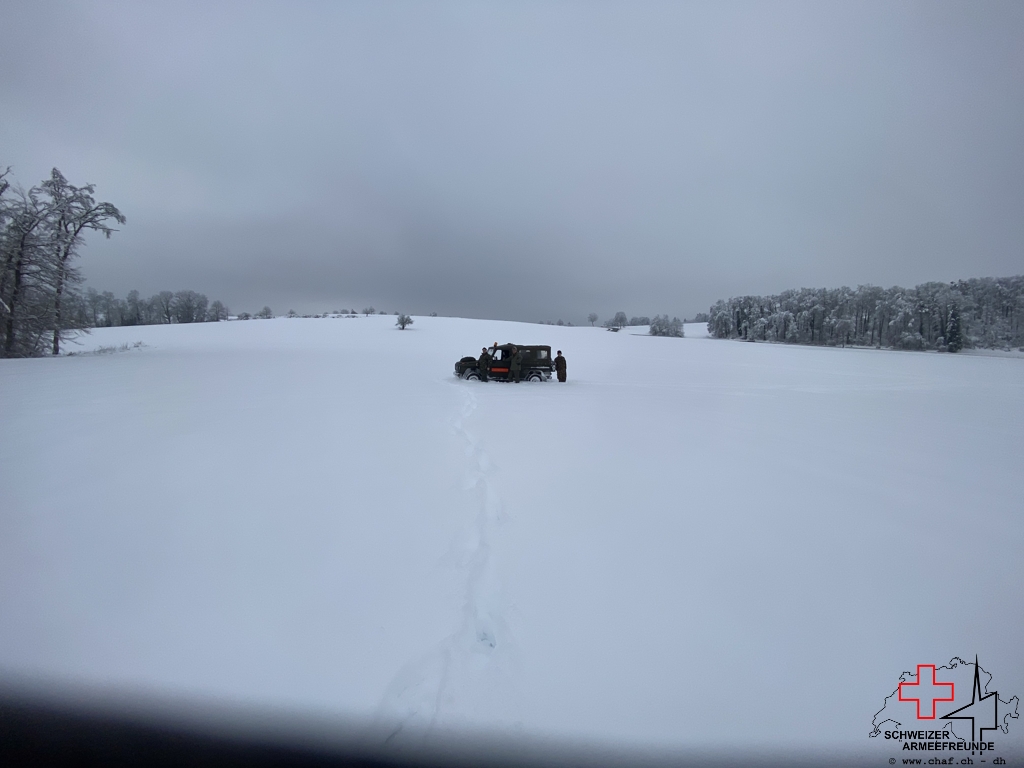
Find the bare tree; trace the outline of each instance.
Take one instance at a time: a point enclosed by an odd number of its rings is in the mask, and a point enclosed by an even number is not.
[[[220,300],[216,300],[210,305],[207,316],[207,319],[212,322],[217,322],[228,319],[229,315],[228,309],[223,304]]]
[[[125,325],[124,320],[127,313],[127,303],[117,299],[112,292],[106,291],[100,295],[100,304],[103,315],[103,325],[108,327]]]
[[[396,322],[396,326],[403,330],[409,325],[413,324],[413,319],[409,316],[403,313],[399,313]]]
[[[99,319],[101,308],[101,297],[100,293],[90,286],[86,291],[85,303],[90,327],[97,327],[99,324]]]
[[[180,323],[204,322],[207,318],[208,299],[205,295],[191,290],[178,291],[174,296],[172,307],[175,320]]]
[[[624,312],[619,311],[615,314],[613,318],[604,322],[604,326],[616,330],[618,330],[628,325],[628,320]]]
[[[598,317],[597,313],[590,313],[588,316],[588,320],[591,324],[593,327],[594,325],[598,319]]]
[[[138,325],[145,324],[147,320],[144,300],[140,299],[139,291],[133,290],[128,293],[126,302],[127,310],[124,320],[124,325]]]
[[[58,169],[52,168],[50,179],[41,183],[42,191],[49,196],[49,265],[51,272],[53,303],[53,323],[52,354],[58,355],[61,335],[65,329],[62,308],[63,295],[68,286],[81,281],[71,262],[83,240],[82,234],[86,229],[102,232],[108,239],[115,230],[107,222],[112,221],[123,224],[127,221],[115,206],[107,202],[96,202],[93,196],[96,187],[90,183],[80,188],[70,185]]]
[[[160,322],[170,324],[173,320],[173,308],[174,294],[169,291],[162,291],[150,298],[150,301]]]

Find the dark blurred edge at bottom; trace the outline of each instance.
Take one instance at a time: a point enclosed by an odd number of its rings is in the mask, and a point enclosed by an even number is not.
[[[285,738],[272,732],[228,731],[213,726],[207,728],[151,717],[133,717],[123,713],[0,696],[0,766],[186,766],[342,766],[384,768],[451,766],[484,766],[491,768],[510,766],[595,766],[711,766],[765,766],[885,766],[887,755],[868,758],[847,755],[775,754],[761,755],[745,752],[660,754],[573,747],[551,743],[534,743],[512,747],[507,744],[455,739],[448,745],[437,740],[422,749],[393,750],[356,743],[309,741]]]

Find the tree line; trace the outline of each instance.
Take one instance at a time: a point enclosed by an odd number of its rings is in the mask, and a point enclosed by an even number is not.
[[[99,293],[91,287],[82,295],[77,295],[71,309],[77,328],[146,325],[178,323],[213,322],[229,319],[229,310],[219,299],[210,303],[206,295],[190,290],[184,290],[176,292],[162,291],[148,298],[142,298],[137,290],[130,291],[125,299],[118,299],[110,292]]]
[[[683,321],[676,317],[669,319],[668,315],[656,315],[653,319],[646,316],[635,316],[627,319],[626,313],[619,311],[611,318],[603,322],[603,326],[612,330],[618,330],[625,327],[649,326],[649,335],[659,336],[684,337]],[[598,318],[594,312],[588,318],[592,325]]]
[[[956,352],[962,347],[1010,349],[1024,347],[1024,275],[1004,278],[976,278],[948,283],[928,282],[909,289],[896,286],[888,289],[872,286],[788,290],[773,296],[744,296],[717,301],[708,314],[708,330],[712,337],[836,346],[856,345],[915,350],[935,349]]]
[[[649,335],[659,336],[684,337],[683,321],[676,317],[669,319],[668,315],[656,315],[653,319],[647,316],[635,316],[629,319],[625,312],[620,311],[602,323],[602,327],[611,330],[618,331],[626,327],[649,326]],[[573,322],[563,322],[560,318],[557,322],[545,321],[540,321],[540,324],[573,327]],[[598,313],[589,313],[587,320],[593,327],[599,318]]]
[[[46,353],[59,354],[61,341],[81,325],[80,290],[82,279],[75,262],[87,231],[99,232],[109,238],[115,230],[112,224],[125,224],[125,218],[111,202],[96,202],[94,185],[74,186],[54,167],[49,178],[28,190],[12,184],[9,177],[10,169],[0,171],[0,357],[21,357],[41,355]]]

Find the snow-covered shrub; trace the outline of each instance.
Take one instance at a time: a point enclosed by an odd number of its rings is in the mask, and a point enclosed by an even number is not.
[[[921,350],[926,348],[926,343],[923,337],[919,333],[903,332],[893,346],[896,348],[904,350]]]
[[[678,317],[674,317],[670,320],[667,315],[663,316],[658,315],[651,320],[649,333],[654,336],[683,337],[684,333],[682,321]]]

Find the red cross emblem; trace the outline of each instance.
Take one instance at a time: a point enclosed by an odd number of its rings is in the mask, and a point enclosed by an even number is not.
[[[932,664],[917,664],[917,682],[900,682],[898,689],[898,697],[901,702],[917,701],[917,718],[921,720],[930,720],[936,718],[936,702],[954,700],[954,683],[936,682],[935,677],[936,667]],[[922,714],[922,709],[926,710],[929,714]],[[930,670],[930,675],[926,675],[925,670]],[[948,692],[948,696],[941,695]]]

